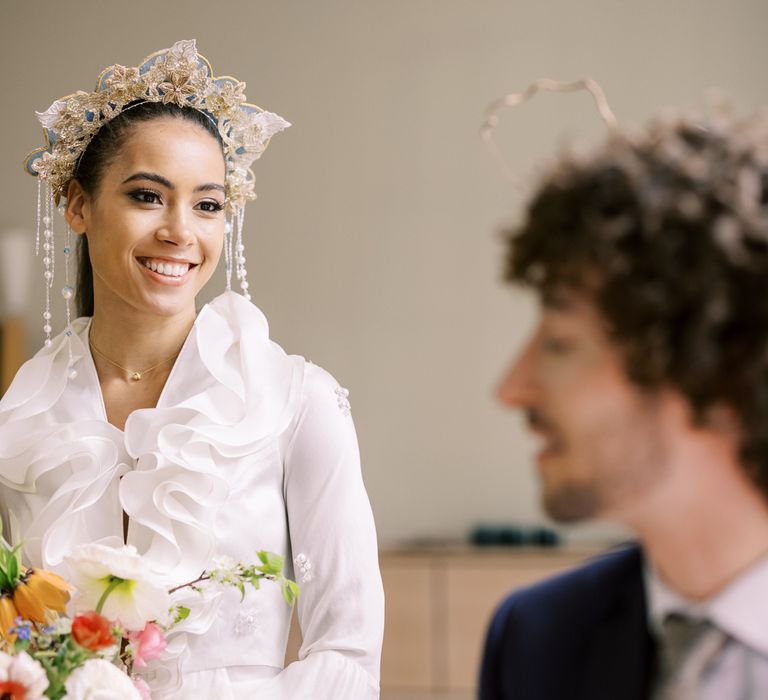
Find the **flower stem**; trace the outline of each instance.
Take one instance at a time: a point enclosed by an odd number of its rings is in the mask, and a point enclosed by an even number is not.
[[[116,577],[112,577],[109,584],[101,596],[96,607],[96,613],[101,614],[104,605],[108,597],[112,592],[119,584],[124,582],[124,579]]]
[[[204,572],[198,578],[193,581],[182,584],[172,588],[169,591],[169,595],[183,588],[192,586],[196,584],[210,579],[210,575]]]

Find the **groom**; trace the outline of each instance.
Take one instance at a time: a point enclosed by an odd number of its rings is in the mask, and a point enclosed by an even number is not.
[[[641,136],[613,138],[588,159],[561,162],[535,193],[521,227],[509,239],[508,278],[535,291],[542,306],[539,326],[505,376],[497,392],[502,404],[524,411],[541,447],[537,461],[544,505],[551,518],[564,523],[600,518],[629,526],[638,543],[612,551],[572,572],[510,595],[500,606],[489,628],[481,675],[480,700],[599,700],[768,698],[768,125],[765,118],[739,121],[719,117],[653,122]]]

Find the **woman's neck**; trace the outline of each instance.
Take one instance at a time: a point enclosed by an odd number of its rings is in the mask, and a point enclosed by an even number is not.
[[[174,357],[180,350],[195,321],[195,311],[193,307],[187,312],[169,316],[162,316],[138,312],[134,309],[121,310],[112,308],[103,312],[97,304],[90,329],[89,340],[95,350],[112,363],[131,370],[140,371]]]

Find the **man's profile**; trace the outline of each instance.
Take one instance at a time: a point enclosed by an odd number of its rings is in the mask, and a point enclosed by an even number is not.
[[[712,115],[699,119],[657,120],[638,136],[615,136],[588,158],[563,160],[545,179],[529,204],[523,223],[509,238],[508,279],[534,289],[543,305],[539,326],[500,384],[498,397],[506,405],[524,410],[542,446],[537,461],[545,510],[560,523],[599,518],[624,523],[636,533],[638,545],[612,552],[571,573],[511,595],[500,607],[489,630],[479,694],[483,700],[517,699],[768,698],[768,123],[764,116],[741,121]]]

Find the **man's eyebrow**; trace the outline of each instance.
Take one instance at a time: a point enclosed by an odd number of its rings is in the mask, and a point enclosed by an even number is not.
[[[550,291],[542,295],[542,304],[547,309],[558,311],[568,311],[574,309],[574,300],[561,291]]]
[[[125,179],[122,184],[125,184],[133,181],[144,180],[155,182],[171,190],[176,189],[172,182],[163,176],[150,172],[142,171],[134,174]],[[205,183],[195,188],[194,192],[200,192],[219,191],[224,193],[225,189],[223,185],[216,183]]]

